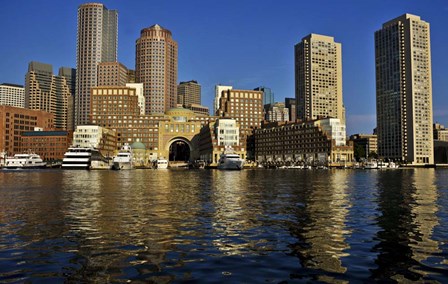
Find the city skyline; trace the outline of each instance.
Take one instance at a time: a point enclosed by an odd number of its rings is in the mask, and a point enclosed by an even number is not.
[[[245,1],[241,3],[232,0],[224,4],[195,2],[191,3],[148,3],[141,1],[122,3],[115,1],[99,1],[109,9],[118,11],[118,61],[130,69],[135,69],[135,42],[143,28],[158,24],[170,30],[179,45],[179,68],[178,81],[197,80],[203,87],[202,103],[213,110],[214,88],[216,84],[231,85],[237,89],[252,89],[260,85],[271,88],[276,95],[276,101],[284,101],[285,97],[294,98],[294,45],[310,32],[330,36],[342,44],[343,94],[347,120],[347,134],[358,133],[371,133],[376,124],[375,87],[374,32],[380,29],[383,23],[406,13],[417,15],[431,24],[431,43],[433,78],[434,122],[446,124],[448,117],[444,78],[447,74],[444,68],[448,60],[444,55],[448,42],[443,33],[448,21],[444,17],[448,4],[442,1],[432,1],[430,6],[424,1],[393,1],[374,1],[362,3],[358,1],[319,1],[307,4],[288,2],[281,6],[268,2]],[[22,6],[12,3],[4,3],[4,10],[9,12],[0,19],[2,32],[15,31],[8,34],[9,38],[0,49],[4,59],[0,64],[0,82],[23,84],[28,62],[37,61],[57,66],[76,67],[76,12],[79,6],[88,1],[70,1],[59,9],[56,1],[47,1],[43,3],[30,2]]]

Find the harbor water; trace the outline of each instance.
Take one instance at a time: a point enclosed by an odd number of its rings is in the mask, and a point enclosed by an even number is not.
[[[20,170],[0,172],[0,283],[36,282],[40,283],[63,282],[106,282],[176,283],[181,282],[266,283],[325,282],[329,283],[411,281],[444,283],[448,281],[448,169],[344,170],[246,170],[240,171],[192,170],[74,171],[73,170]]]

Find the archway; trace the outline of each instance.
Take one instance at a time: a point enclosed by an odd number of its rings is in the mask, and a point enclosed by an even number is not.
[[[172,162],[177,162],[179,163],[191,161],[190,160],[192,150],[190,142],[187,139],[183,138],[176,138],[172,140],[171,140],[169,144],[169,161]]]

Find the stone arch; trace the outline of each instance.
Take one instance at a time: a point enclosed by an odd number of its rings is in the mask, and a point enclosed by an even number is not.
[[[176,137],[174,137],[171,139],[169,141],[166,145],[165,150],[167,151],[168,155],[168,160],[169,158],[170,148],[174,143],[178,142],[182,142],[186,144],[189,148],[190,154],[189,158],[191,161],[192,157],[192,154],[194,150],[192,143],[187,138],[178,136]]]

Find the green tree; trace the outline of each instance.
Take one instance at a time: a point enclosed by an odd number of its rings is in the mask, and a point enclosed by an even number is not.
[[[366,156],[365,149],[360,145],[359,144],[355,144],[354,151],[354,156],[357,161],[359,161],[361,158],[365,158]]]
[[[371,158],[378,159],[378,154],[374,151],[372,151],[370,152],[368,157]]]

